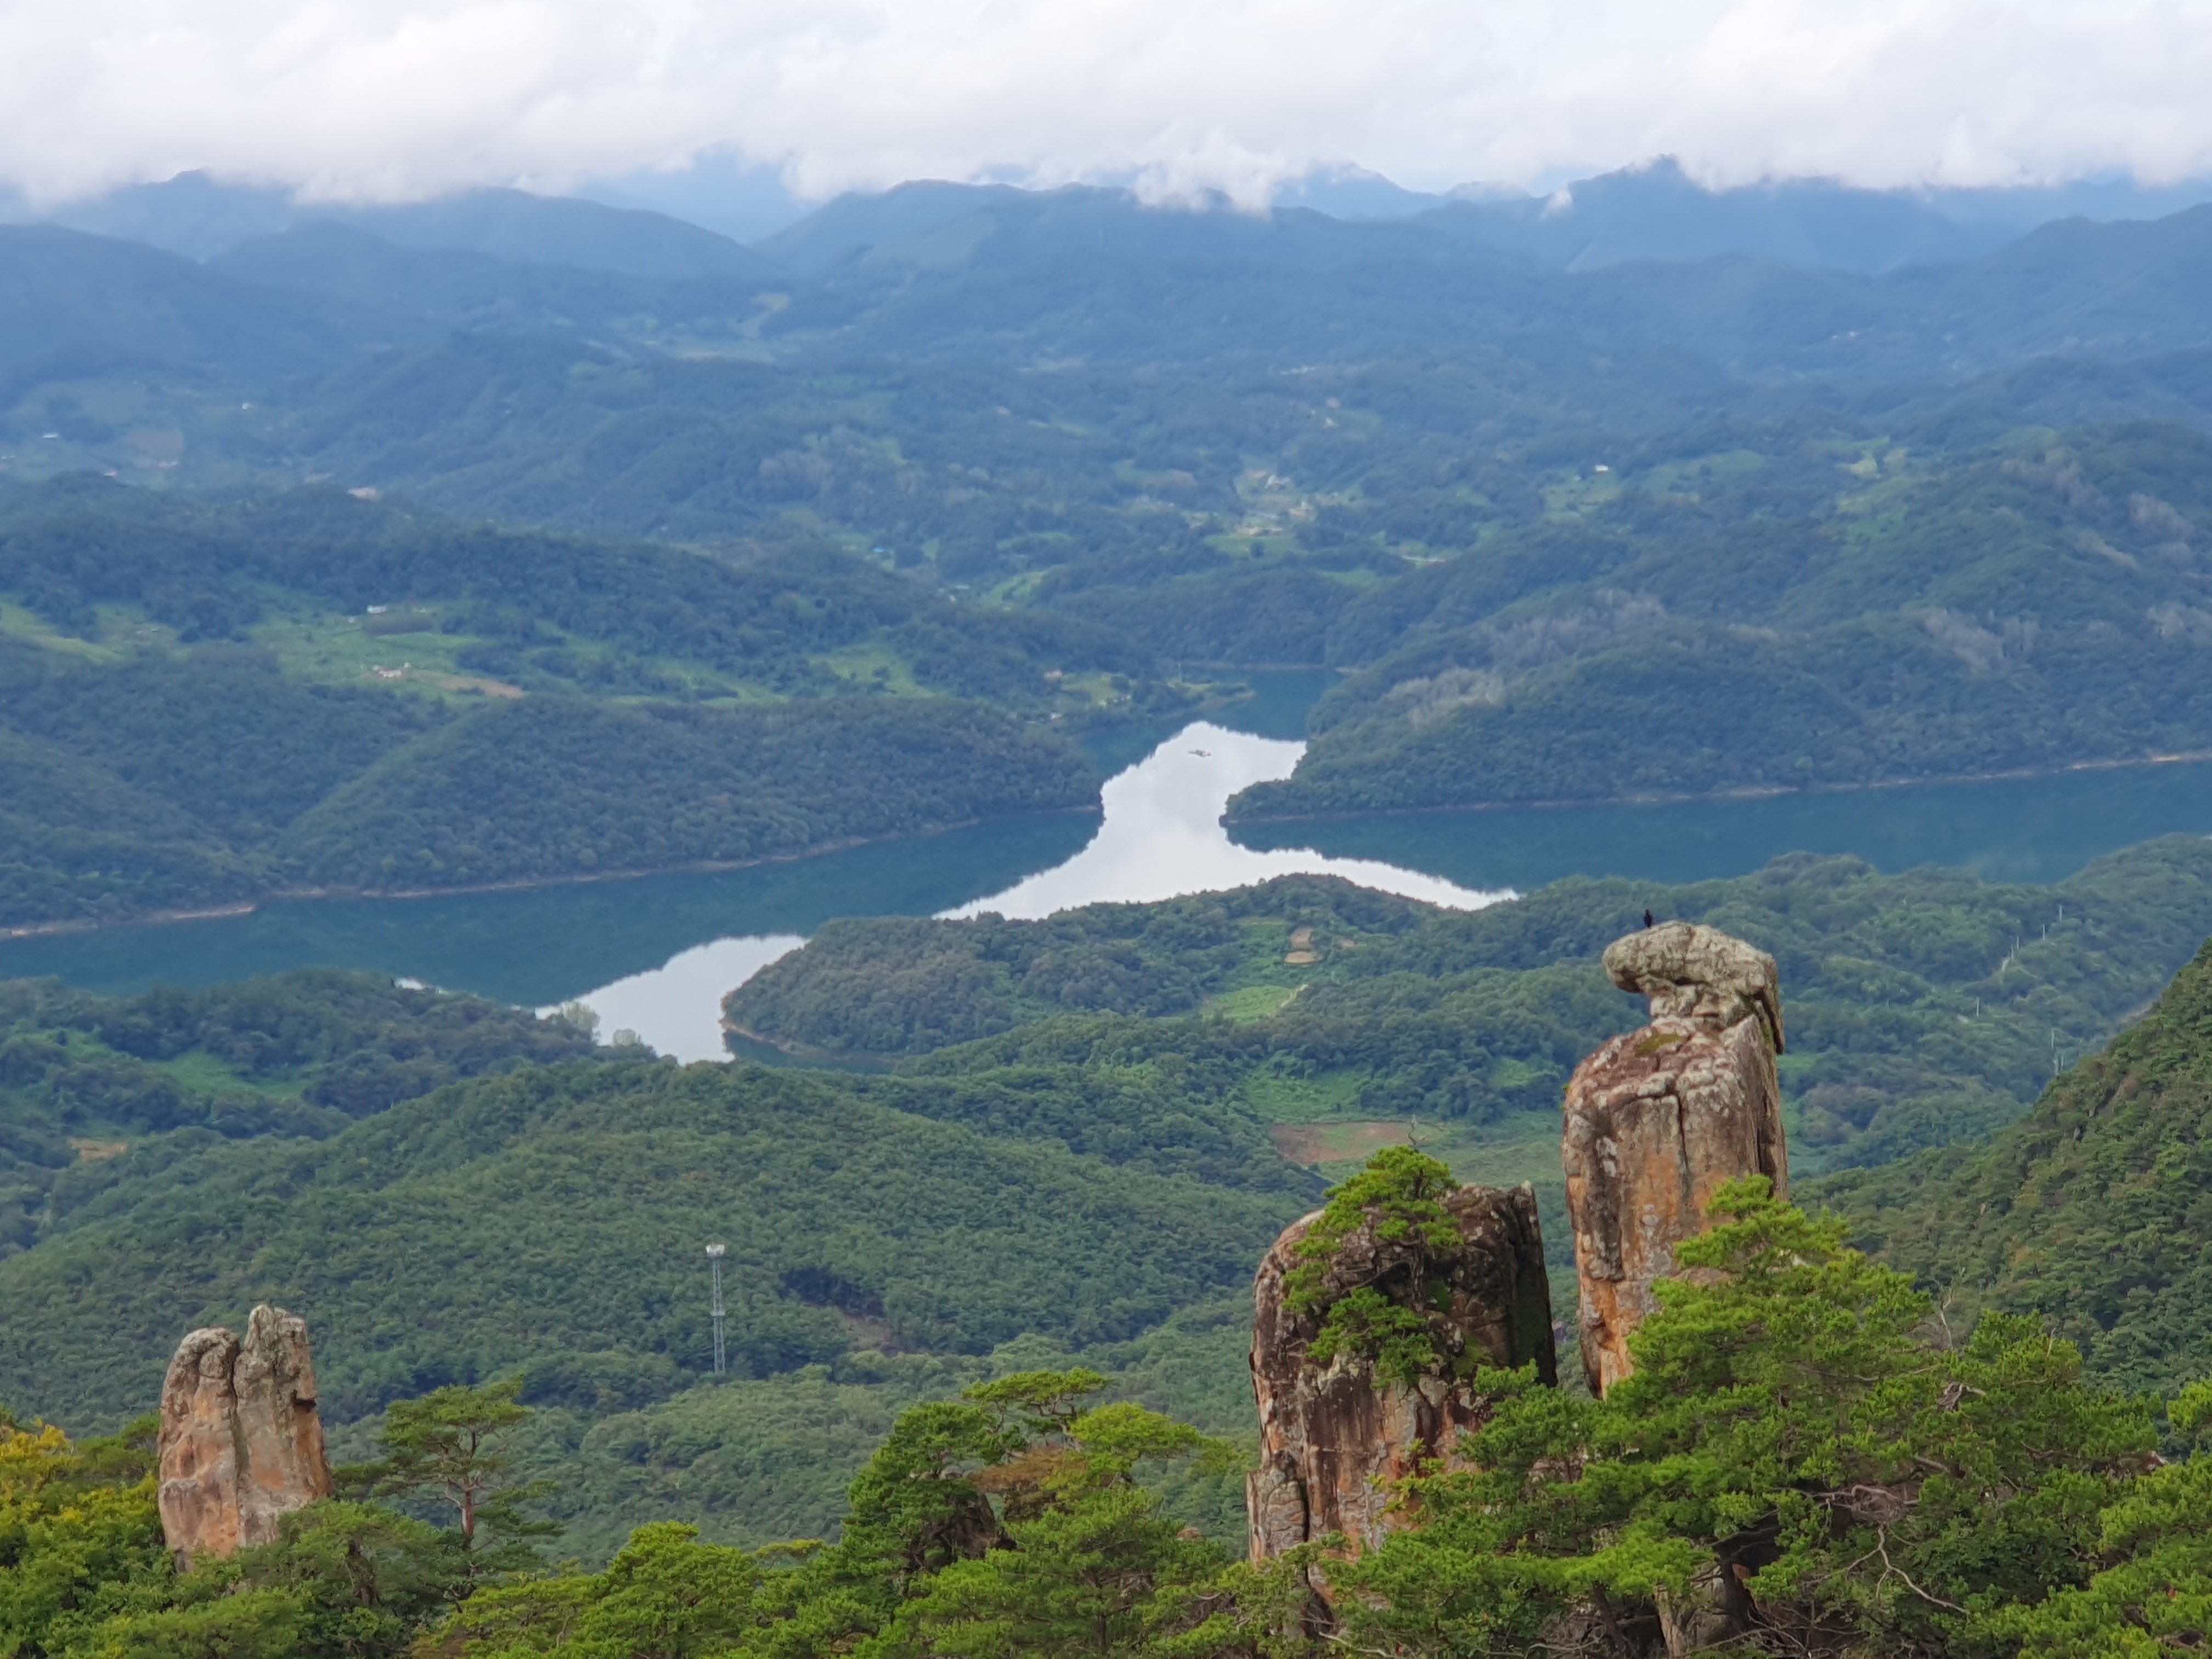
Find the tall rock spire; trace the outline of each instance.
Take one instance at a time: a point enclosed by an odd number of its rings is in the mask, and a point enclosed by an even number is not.
[[[165,1379],[161,1411],[158,1504],[167,1541],[184,1570],[201,1553],[226,1557],[246,1547],[275,1541],[281,1516],[331,1493],[307,1324],[283,1310],[264,1304],[253,1309],[244,1342],[227,1328],[193,1330],[180,1343]]]
[[[1711,1194],[1723,1181],[1753,1174],[1769,1176],[1779,1197],[1787,1198],[1788,1172],[1776,1059],[1784,1046],[1777,967],[1772,957],[1713,928],[1674,921],[1626,936],[1607,949],[1603,963],[1618,987],[1650,998],[1650,1023],[1606,1043],[1579,1066],[1567,1086],[1563,1155],[1579,1277],[1581,1352],[1590,1388],[1601,1395],[1632,1370],[1628,1337],[1656,1306],[1652,1283],[1674,1273],[1674,1246],[1705,1231]]]

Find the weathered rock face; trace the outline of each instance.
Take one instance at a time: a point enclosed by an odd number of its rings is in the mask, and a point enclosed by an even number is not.
[[[1616,985],[1650,998],[1651,1023],[1603,1045],[1578,1068],[1566,1089],[1564,1158],[1579,1275],[1581,1352],[1590,1387],[1601,1394],[1631,1371],[1627,1338],[1656,1306],[1652,1283],[1674,1273],[1674,1246],[1705,1230],[1712,1193],[1724,1181],[1755,1173],[1771,1176],[1778,1196],[1787,1197],[1788,1175],[1776,1058],[1784,1044],[1775,961],[1762,951],[1710,927],[1672,922],[1615,941],[1603,959]]]
[[[188,1568],[194,1555],[204,1553],[227,1558],[240,1546],[240,1524],[237,1500],[240,1453],[233,1373],[240,1345],[236,1335],[225,1328],[204,1328],[189,1333],[180,1344],[165,1379],[161,1411],[158,1503],[166,1538],[181,1568]]]
[[[1312,1540],[1341,1532],[1355,1551],[1376,1548],[1399,1519],[1389,1513],[1387,1486],[1431,1457],[1452,1463],[1461,1432],[1487,1422],[1490,1403],[1464,1378],[1480,1364],[1516,1367],[1534,1359],[1546,1382],[1556,1381],[1548,1289],[1535,1199],[1526,1185],[1509,1191],[1469,1187],[1452,1190],[1440,1200],[1460,1231],[1460,1248],[1423,1263],[1412,1249],[1359,1229],[1346,1238],[1329,1263],[1325,1285],[1329,1299],[1372,1285],[1403,1305],[1427,1307],[1442,1364],[1413,1384],[1378,1382],[1368,1361],[1341,1354],[1325,1367],[1309,1364],[1308,1351],[1322,1322],[1285,1305],[1285,1279],[1299,1262],[1295,1249],[1321,1214],[1310,1215],[1285,1231],[1263,1261],[1255,1285],[1256,1322],[1251,1364],[1261,1425],[1261,1468],[1247,1479],[1251,1549],[1255,1564]]]
[[[253,1309],[244,1342],[227,1328],[204,1328],[186,1334],[173,1358],[164,1384],[161,1413],[159,1505],[166,1538],[183,1569],[201,1553],[227,1558],[241,1547],[275,1540],[280,1516],[331,1494],[307,1327],[301,1320],[264,1304]]]

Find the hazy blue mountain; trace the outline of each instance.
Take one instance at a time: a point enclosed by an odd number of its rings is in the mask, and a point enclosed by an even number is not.
[[[229,382],[337,366],[356,352],[358,342],[387,334],[380,318],[326,301],[291,300],[238,284],[155,248],[51,226],[0,226],[0,408],[40,381],[142,373],[150,368],[191,369]]]
[[[2041,219],[2030,211],[2015,225],[1990,216],[1966,225],[1912,192],[1860,191],[1827,180],[1790,180],[1718,191],[1707,191],[1667,160],[1577,182],[1547,198],[1483,186],[1463,186],[1449,198],[1403,189],[1381,175],[1351,167],[1317,169],[1278,191],[1272,216],[1242,214],[1221,200],[1211,209],[1144,208],[1129,191],[1081,185],[1041,192],[1000,185],[913,183],[881,193],[846,195],[763,242],[761,248],[795,271],[818,274],[866,257],[925,269],[963,262],[988,236],[1008,224],[1064,226],[1073,216],[1152,214],[1160,222],[1198,221],[1228,241],[1238,227],[1315,212],[1347,227],[1411,220],[1434,234],[1438,250],[1477,250],[1506,262],[1578,271],[1639,261],[1689,262],[1733,252],[1805,266],[1873,273],[1914,263],[1960,260],[1988,252]],[[1350,233],[1339,260],[1372,257],[1376,245]]]
[[[1040,190],[921,180],[879,192],[851,192],[810,211],[774,171],[716,153],[681,169],[597,181],[579,198],[544,198],[512,190],[477,189],[423,204],[374,209],[296,203],[289,191],[187,172],[163,183],[131,185],[41,216],[13,200],[0,218],[32,219],[147,243],[199,260],[319,217],[343,221],[406,246],[458,250],[658,278],[764,274],[736,244],[753,240],[775,263],[799,274],[824,273],[872,250],[901,250],[895,264],[930,267],[945,262],[947,246],[915,246],[980,210],[1078,195],[1137,203],[1125,189]],[[2212,179],[2148,187],[2127,180],[2090,180],[2054,187],[1869,191],[1821,179],[1784,179],[1712,192],[1663,159],[1575,182],[1547,198],[1496,185],[1463,185],[1443,195],[1405,189],[1381,174],[1348,163],[1317,167],[1277,190],[1278,212],[1312,211],[1347,224],[1421,219],[1450,240],[1513,260],[1577,270],[1644,260],[1683,261],[1730,252],[1863,273],[1972,257],[2042,224],[2076,216],[2099,221],[2159,218],[2212,198]],[[1221,200],[1212,216],[1244,219]],[[948,239],[954,247],[980,232],[973,227]]]
[[[1946,343],[1976,343],[1990,349],[2001,337],[2010,352],[2124,356],[2199,343],[2212,337],[2206,275],[2212,270],[2212,205],[2201,205],[2155,221],[2098,223],[2078,218],[2044,226],[1988,258],[1954,268],[1900,273],[1887,287],[1902,299],[1932,301],[1929,323],[1942,319]]]
[[[702,153],[681,168],[647,169],[589,181],[577,188],[576,195],[617,208],[648,210],[692,223],[745,244],[758,241],[802,219],[821,204],[793,195],[778,167],[753,165],[726,150]]]
[[[100,235],[143,243],[195,260],[204,260],[246,239],[276,234],[300,217],[289,192],[275,188],[219,181],[204,171],[192,171],[163,182],[125,185],[102,196],[66,204],[45,216],[52,223]]]
[[[1407,218],[1443,204],[1447,198],[1436,193],[1406,189],[1379,173],[1347,164],[1316,168],[1278,187],[1273,200],[1277,208],[1305,208],[1345,221],[1389,220]]]
[[[477,190],[428,203],[317,215],[354,224],[401,246],[475,252],[527,263],[562,265],[647,277],[754,276],[769,269],[759,255],[718,234],[654,211],[611,207],[580,198],[541,197],[514,190]]]
[[[195,171],[161,183],[126,186],[100,198],[69,205],[48,216],[52,222],[94,234],[142,242],[196,259],[208,259],[247,240],[279,234],[301,224],[325,220],[351,224],[399,246],[479,252],[525,262],[662,278],[761,275],[767,268],[760,258],[731,239],[664,214],[572,198],[542,197],[515,190],[476,190],[425,203],[382,207],[298,202],[281,189],[229,183]]]
[[[2112,362],[2086,356],[2047,356],[1936,391],[1916,390],[1899,402],[1870,396],[1864,407],[1886,411],[1900,439],[1936,447],[1957,448],[1995,442],[2022,426],[2062,428],[2112,424],[2129,420],[2153,420],[2212,431],[2212,348]]]
[[[1988,253],[2020,234],[2058,219],[2136,220],[2162,217],[2212,198],[2212,180],[2153,189],[2117,180],[2056,187],[1958,191],[1868,191],[1820,179],[1781,179],[1714,191],[1697,184],[1670,158],[1576,181],[1547,198],[1493,185],[1464,185],[1443,196],[1404,189],[1381,174],[1349,165],[1318,168],[1280,187],[1273,200],[1278,214],[1309,210],[1346,223],[1416,220],[1451,244],[1516,263],[1580,271],[1636,262],[1692,262],[1735,253],[1800,266],[1876,275],[1912,264],[1960,262]],[[871,253],[900,265],[930,268],[960,263],[1006,221],[986,222],[975,215],[1012,209],[1019,223],[1061,220],[1073,205],[1190,215],[1188,207],[1144,210],[1127,191],[1084,185],[1051,191],[930,182],[842,197],[763,241],[762,247],[794,271],[819,274]],[[1198,218],[1249,219],[1223,203]]]
[[[1742,254],[1547,270],[1529,253],[1439,230],[1443,209],[1399,223],[1344,223],[1303,209],[1257,216],[1147,210],[1122,191],[1073,190],[999,198],[905,241],[875,244],[828,279],[872,307],[840,341],[874,352],[979,353],[1024,359],[1181,362],[1242,360],[1286,367],[1401,351],[1457,350],[1527,336],[1568,337],[1601,349],[1693,352],[1735,376],[1764,380],[1809,378],[1865,386],[1961,380],[2040,355],[2145,356],[2212,344],[2212,313],[2198,276],[2212,244],[2212,207],[2148,222],[2058,224],[1972,260],[1905,267],[1879,276]]]
[[[208,262],[208,269],[242,281],[319,294],[407,317],[472,329],[519,330],[628,325],[630,333],[660,323],[748,317],[752,295],[774,277],[721,276],[680,279],[653,278],[556,264],[527,263],[472,251],[401,246],[356,226],[324,221],[241,243]]]
[[[1452,201],[1429,211],[1419,221],[1474,246],[1510,252],[1557,269],[1581,271],[1632,262],[1698,260],[1723,254],[1750,255],[1802,266],[1875,273],[1911,264],[1957,260],[1990,250],[2013,232],[1963,226],[1919,198],[1906,193],[1865,191],[1824,179],[1790,179],[1715,191],[1696,184],[1669,158],[1576,182],[1548,198]]]
[[[878,248],[910,243],[983,210],[1042,194],[1007,185],[978,185],[936,181],[915,181],[883,192],[849,192],[838,197],[796,222],[756,244],[758,250],[790,271],[818,276]]]
[[[2076,217],[2104,222],[2160,218],[2212,200],[2212,178],[2200,178],[2152,186],[2124,177],[2079,180],[2057,185],[1930,189],[1917,192],[1921,198],[1960,225],[1992,227],[2021,234],[2044,223]]]

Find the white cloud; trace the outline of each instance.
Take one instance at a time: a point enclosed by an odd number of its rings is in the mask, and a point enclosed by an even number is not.
[[[793,187],[813,196],[916,177],[1010,177],[1041,183],[1139,173],[1158,195],[1219,187],[1249,202],[1313,164],[1354,158],[1413,185],[1501,179],[1530,185],[1670,152],[1707,181],[1829,173],[1865,184],[2041,182],[2123,168],[2159,183],[2212,168],[2212,0],[15,0],[0,5],[0,175],[44,201],[197,167],[344,198],[398,198],[486,181],[544,185],[679,162],[712,145],[784,167]]]

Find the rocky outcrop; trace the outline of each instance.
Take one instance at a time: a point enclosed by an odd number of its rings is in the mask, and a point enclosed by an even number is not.
[[[167,1541],[183,1570],[202,1553],[227,1558],[241,1547],[275,1540],[280,1516],[331,1494],[306,1323],[265,1304],[252,1310],[244,1342],[228,1329],[212,1328],[191,1331],[182,1340],[165,1378],[161,1410],[159,1508]]]
[[[1438,1364],[1411,1382],[1378,1380],[1371,1361],[1347,1353],[1318,1365],[1308,1358],[1322,1316],[1296,1311],[1286,1302],[1285,1280],[1303,1261],[1297,1249],[1322,1213],[1308,1216],[1285,1231],[1263,1260],[1255,1286],[1256,1322],[1251,1364],[1261,1425],[1261,1467],[1247,1479],[1251,1553],[1255,1564],[1310,1540],[1341,1533],[1354,1553],[1376,1547],[1402,1517],[1392,1512],[1390,1485],[1430,1458],[1453,1464],[1461,1432],[1487,1422],[1490,1405],[1468,1380],[1477,1365],[1513,1367],[1534,1360],[1546,1382],[1556,1381],[1548,1290],[1535,1198],[1527,1185],[1508,1191],[1465,1186],[1439,1199],[1459,1233],[1456,1247],[1439,1251],[1378,1237],[1370,1224],[1353,1231],[1334,1248],[1322,1284],[1329,1302],[1367,1287],[1425,1316]]]
[[[1627,1339],[1656,1306],[1653,1281],[1674,1273],[1674,1246],[1704,1231],[1712,1193],[1724,1181],[1756,1173],[1771,1177],[1778,1195],[1787,1197],[1788,1174],[1776,1057],[1784,1047],[1777,968],[1771,957],[1711,927],[1673,922],[1626,937],[1607,948],[1603,962],[1617,986],[1650,998],[1650,1023],[1606,1043],[1579,1066],[1566,1089],[1564,1159],[1579,1276],[1581,1355],[1591,1388],[1601,1395],[1632,1370]]]

